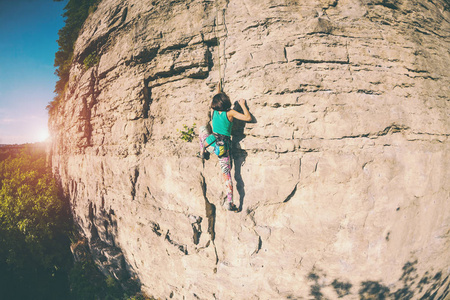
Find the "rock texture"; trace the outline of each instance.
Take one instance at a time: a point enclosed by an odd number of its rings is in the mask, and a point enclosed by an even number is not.
[[[447,0],[169,0],[165,1],[103,0],[86,22],[76,44],[69,82],[64,100],[49,122],[53,137],[52,164],[71,202],[73,212],[102,270],[119,278],[137,277],[148,294],[164,299],[446,299],[450,292],[449,112],[450,88],[450,8]],[[245,98],[255,121],[248,123],[236,122],[233,132],[235,199],[243,208],[239,214],[223,210],[224,194],[216,156],[204,162],[195,157],[199,145],[181,140],[179,130],[186,126],[207,124],[210,99],[214,95],[221,75],[225,90],[233,100]],[[83,60],[94,51],[100,56],[99,64],[85,71]]]

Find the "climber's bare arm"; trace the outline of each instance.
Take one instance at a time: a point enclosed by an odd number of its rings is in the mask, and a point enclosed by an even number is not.
[[[242,99],[238,101],[243,111],[243,113],[239,113],[239,112],[235,110],[231,110],[227,112],[227,116],[230,121],[231,121],[235,118],[239,120],[245,121],[248,122],[252,120],[251,114],[250,114],[248,109],[246,105],[246,101]]]

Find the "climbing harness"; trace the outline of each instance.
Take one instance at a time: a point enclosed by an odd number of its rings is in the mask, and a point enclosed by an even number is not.
[[[204,154],[206,153],[206,149],[210,146],[215,143],[214,148],[214,153],[220,158],[229,154],[229,150],[231,149],[231,138],[232,137],[213,132],[212,135],[214,136],[214,140],[204,147],[203,150],[204,153],[199,154],[199,158],[204,158]],[[212,114],[212,119],[214,118],[214,114]]]
[[[231,142],[231,138],[228,136],[223,135],[215,133],[212,133],[213,137],[214,135],[214,140],[210,143],[203,147],[203,153],[198,152],[196,156],[202,159],[209,159],[209,153],[206,149],[215,143],[214,150],[214,154],[215,154],[220,158],[224,157],[224,156],[228,155],[230,148]]]
[[[222,135],[217,133],[213,133],[215,140],[205,147],[206,148],[208,147],[215,142],[214,151],[215,154],[220,158],[228,154],[228,152],[230,148],[231,140],[229,136]]]

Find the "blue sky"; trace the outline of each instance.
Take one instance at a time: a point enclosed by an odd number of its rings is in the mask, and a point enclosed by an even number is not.
[[[57,2],[50,0],[0,0],[0,144],[18,144],[35,142],[43,140],[47,133],[47,123],[48,117],[46,106],[54,97],[54,87],[58,78],[54,73],[55,69],[54,62],[55,53],[58,49],[57,41],[58,37],[58,32],[64,25],[62,16],[64,7],[67,1]]]

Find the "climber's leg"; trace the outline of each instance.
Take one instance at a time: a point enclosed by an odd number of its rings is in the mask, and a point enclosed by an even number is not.
[[[206,126],[201,126],[199,129],[200,153],[203,153],[204,149],[205,146],[208,145],[207,140],[210,135]],[[210,146],[205,149],[209,152],[212,153],[213,153],[214,149],[212,146]]]
[[[230,155],[227,155],[220,158],[219,159],[221,170],[223,174],[223,178],[225,186],[225,191],[227,194],[227,200],[226,205],[231,211],[233,208],[233,186],[231,174],[231,160]]]

